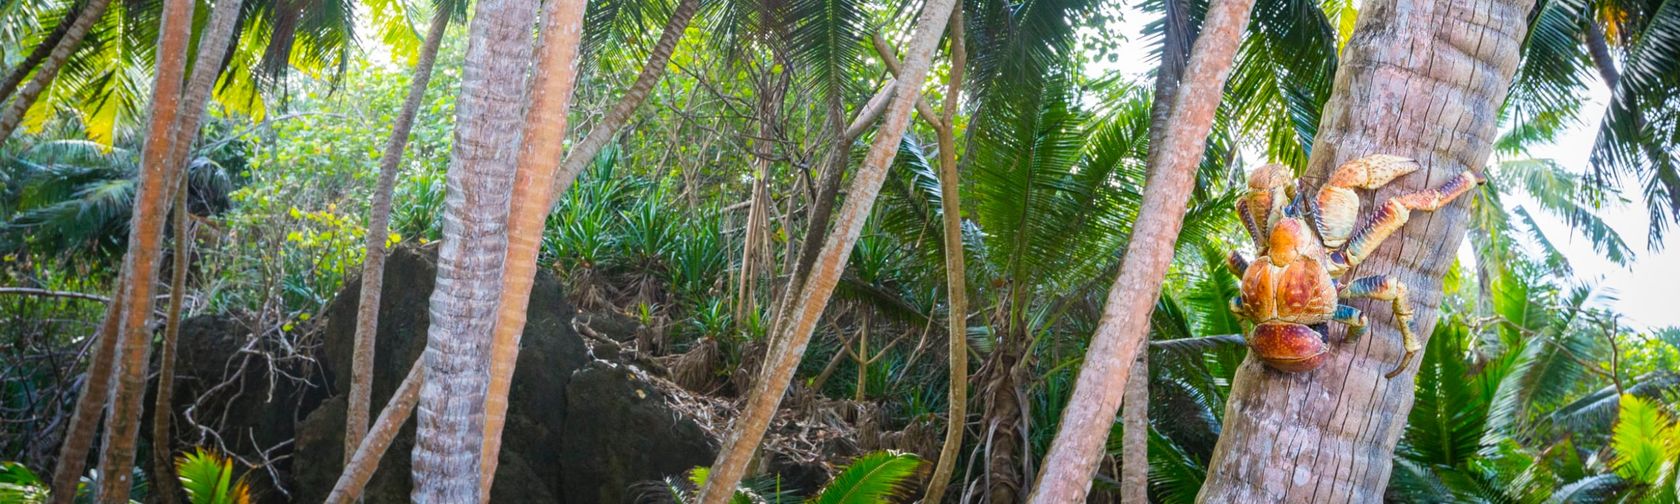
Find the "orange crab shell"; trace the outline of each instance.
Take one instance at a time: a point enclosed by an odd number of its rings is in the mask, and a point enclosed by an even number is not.
[[[1298,324],[1281,322],[1270,322],[1255,325],[1248,339],[1248,345],[1265,364],[1280,371],[1293,373],[1311,371],[1322,365],[1326,359],[1328,346],[1323,335],[1308,326]]]

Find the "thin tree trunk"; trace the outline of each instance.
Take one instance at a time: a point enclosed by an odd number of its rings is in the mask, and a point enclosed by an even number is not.
[[[810,278],[802,287],[789,321],[772,353],[766,356],[765,366],[722,447],[699,498],[700,504],[722,504],[729,501],[746,470],[809,342],[812,332],[831,296],[884,180],[886,169],[895,155],[903,133],[909,122],[911,109],[930,66],[932,56],[950,15],[955,0],[931,0],[925,4],[909,47],[898,89],[886,113],[883,123],[854,179],[850,195],[812,270]]]
[[[74,498],[76,489],[86,465],[87,457],[109,393],[110,380],[117,356],[118,328],[122,318],[122,304],[114,298],[107,303],[107,309],[100,327],[93,337],[94,343],[82,388],[64,435],[54,471],[49,499],[52,504],[69,504]],[[125,267],[120,272],[113,291],[118,296],[125,292],[129,273]]]
[[[1210,4],[1200,35],[1193,44],[1181,87],[1174,95],[1166,130],[1159,145],[1150,145],[1159,155],[1149,167],[1147,184],[1120,272],[1109,292],[1102,315],[1059,428],[1041,469],[1030,501],[1042,504],[1082,501],[1087,493],[1120,403],[1133,362],[1147,339],[1148,320],[1170,263],[1199,164],[1231,64],[1254,0],[1216,0]]]
[[[116,367],[99,467],[101,476],[97,497],[101,502],[127,502],[130,491],[133,463],[146,378],[151,336],[147,326],[152,310],[163,229],[175,169],[171,165],[173,133],[181,107],[183,80],[194,2],[187,0],[165,0],[163,7],[149,124],[141,160],[139,184],[135,195],[128,250],[124,265],[130,277],[118,299],[123,307],[115,336],[118,340]]]
[[[89,0],[88,4],[79,12],[62,38],[53,48],[50,54],[0,115],[0,144],[4,143],[22,122],[25,114],[55,77],[60,69],[79,45],[93,25],[105,12],[111,0]]]
[[[962,221],[959,194],[960,185],[957,167],[954,118],[959,106],[966,66],[965,27],[961,6],[953,8],[949,29],[950,37],[951,68],[941,120],[942,127],[936,130],[939,151],[941,206],[948,302],[948,406],[946,431],[939,457],[922,502],[933,504],[941,502],[958,459],[967,419],[967,395],[968,375],[966,270],[962,237]]]
[[[1585,23],[1585,41],[1589,51],[1590,59],[1603,80],[1607,88],[1614,92],[1619,84],[1620,75],[1610,54],[1604,32],[1598,25],[1596,19],[1587,19]]]
[[[172,131],[169,165],[176,172],[172,175],[181,181],[176,191],[174,268],[172,273],[170,298],[161,350],[157,392],[155,396],[152,446],[155,493],[165,504],[177,503],[181,489],[174,475],[171,429],[175,358],[188,263],[187,247],[191,238],[187,230],[189,173],[187,166],[192,144],[196,137],[210,93],[225,58],[243,0],[222,0],[214,6],[200,39],[192,73],[186,83],[178,117]]]
[[[374,423],[373,427],[353,453],[325,502],[331,504],[345,504],[352,503],[359,499],[367,483],[376,470],[383,455],[412,414],[418,401],[420,388],[425,379],[423,361],[416,361]]]
[[[367,431],[371,399],[372,377],[378,316],[385,265],[388,253],[389,222],[395,181],[400,171],[401,160],[419,109],[423,102],[442,40],[448,26],[451,10],[440,8],[435,14],[429,28],[402,107],[392,126],[392,132],[381,155],[379,180],[370,207],[366,237],[366,251],[362,271],[352,357],[351,380],[348,392],[345,441],[345,459],[347,464]]]
[[[601,120],[593,126],[583,139],[574,144],[562,163],[562,173],[580,173],[611,140],[613,136],[629,121],[655,85],[665,73],[672,54],[688,25],[700,8],[700,0],[680,0],[664,28],[660,37],[650,52],[648,59],[626,93]]]
[[[30,53],[25,59],[12,68],[4,80],[0,82],[0,103],[11,97],[29,74],[37,68],[58,46],[68,33],[81,12],[85,9],[85,4],[78,2],[68,8],[58,24]]]
[[[480,0],[471,22],[457,111],[438,262],[437,285],[430,299],[428,341],[423,356],[427,378],[421,388],[418,410],[417,444],[413,454],[413,500],[422,503],[478,503],[484,438],[484,410],[490,375],[490,355],[508,245],[507,224],[526,110],[526,76],[533,49],[533,26],[538,12],[536,0]]]
[[[1338,164],[1373,153],[1406,156],[1419,160],[1425,169],[1397,180],[1364,199],[1365,208],[1399,194],[1437,186],[1465,170],[1485,165],[1499,124],[1497,113],[1517,64],[1533,0],[1377,0],[1364,6],[1327,103],[1303,183],[1308,189],[1319,185]],[[1403,353],[1389,303],[1355,302],[1370,318],[1365,335],[1344,345],[1344,327],[1332,324],[1329,340],[1336,343],[1324,365],[1311,373],[1287,374],[1266,369],[1252,357],[1238,369],[1226,408],[1225,423],[1198,500],[1204,502],[1381,502],[1392,466],[1394,450],[1412,405],[1416,360],[1394,379],[1384,379]],[[1345,279],[1386,273],[1407,284],[1415,312],[1414,333],[1426,340],[1439,314],[1442,278],[1453,261],[1467,226],[1467,197],[1433,212],[1413,214],[1408,224]]]
[[[1148,351],[1139,351],[1129,375],[1140,379],[1127,379],[1122,405],[1123,437],[1122,441],[1120,502],[1126,504],[1147,503],[1149,404]],[[1166,0],[1164,4],[1162,54],[1154,85],[1149,138],[1151,146],[1161,146],[1164,142],[1177,89],[1189,60],[1191,47],[1197,35],[1190,28],[1188,6],[1181,0]],[[1152,147],[1148,152],[1146,166],[1157,166],[1163,150]]]
[[[492,341],[489,390],[486,397],[484,431],[481,451],[480,502],[488,502],[499,458],[505,415],[521,337],[527,321],[527,312],[546,221],[558,191],[563,191],[578,174],[562,172],[555,162],[563,154],[567,128],[567,116],[576,78],[585,0],[551,0],[544,6],[541,34],[525,118],[507,229],[508,243]]]
[[[1148,413],[1149,406],[1148,351],[1139,351],[1130,371],[1130,378],[1126,382],[1121,411],[1123,426],[1120,498],[1121,504],[1144,504],[1148,503],[1147,494],[1148,459],[1147,444],[1149,428]]]
[[[152,474],[156,495],[161,503],[172,504],[179,501],[180,485],[176,479],[171,458],[173,451],[172,421],[173,417],[172,404],[176,350],[181,321],[188,262],[188,188],[191,178],[182,173],[180,187],[176,191],[173,224],[174,233],[173,264],[163,340],[161,344],[160,366],[153,410],[152,453]]]

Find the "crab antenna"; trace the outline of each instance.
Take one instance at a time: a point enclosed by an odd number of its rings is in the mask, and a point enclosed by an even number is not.
[[[1301,207],[1307,204],[1303,197],[1304,191],[1294,191],[1294,195],[1289,205],[1284,208],[1284,215],[1289,218],[1297,218],[1301,217]]]

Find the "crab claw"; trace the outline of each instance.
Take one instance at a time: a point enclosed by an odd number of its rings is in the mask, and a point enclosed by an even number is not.
[[[1280,371],[1293,373],[1311,371],[1321,366],[1326,359],[1328,348],[1323,335],[1307,326],[1293,323],[1267,322],[1254,327],[1248,341],[1249,346],[1266,365]]]

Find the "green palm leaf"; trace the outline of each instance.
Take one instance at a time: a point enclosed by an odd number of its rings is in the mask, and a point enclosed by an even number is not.
[[[922,461],[914,455],[889,452],[876,452],[856,458],[820,492],[811,502],[818,504],[871,504],[888,502],[901,497],[913,487],[913,478],[922,466]]]
[[[203,449],[198,449],[193,453],[180,455],[176,461],[176,469],[183,488],[192,504],[242,504],[250,501],[250,489],[244,477],[235,479],[233,475],[234,469],[231,459]]]

